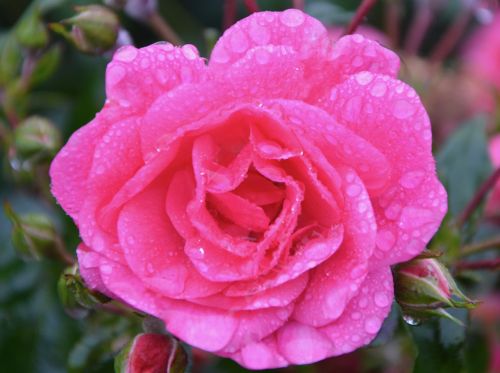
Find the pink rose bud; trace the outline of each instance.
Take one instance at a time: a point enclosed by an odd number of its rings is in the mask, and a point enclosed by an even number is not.
[[[436,259],[429,258],[427,259],[417,259],[398,266],[396,270],[395,287],[396,299],[402,308],[404,313],[415,316],[422,316],[441,315],[446,317],[450,316],[441,308],[445,307],[464,308],[474,308],[474,303],[461,292],[448,270]]]
[[[175,339],[167,335],[150,333],[145,333],[137,336],[123,349],[115,359],[115,373],[155,373],[159,372],[176,373],[182,373],[186,371],[187,367],[187,355],[181,344]]]
[[[77,15],[68,19],[61,21],[61,23],[51,24],[51,28],[65,37],[69,40],[82,52],[92,54],[100,54],[110,49],[114,46],[117,39],[119,28],[119,20],[115,13],[106,7],[98,5],[92,5],[88,6],[82,6],[76,7]],[[69,33],[63,25],[69,25],[73,27]]]

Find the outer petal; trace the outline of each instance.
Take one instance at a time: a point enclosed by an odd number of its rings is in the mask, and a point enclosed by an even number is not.
[[[340,122],[365,139],[386,156],[391,168],[391,177],[382,193],[372,197],[378,227],[377,248],[375,258],[380,262],[390,264],[410,259],[422,251],[439,226],[447,208],[445,191],[436,176],[434,160],[431,151],[431,133],[429,119],[415,91],[405,84],[389,77],[364,72],[355,75],[332,90],[329,101],[324,103],[324,108],[328,111]]]
[[[373,340],[380,329],[384,320],[387,316],[390,310],[393,298],[393,287],[391,271],[389,267],[378,269],[369,273],[361,287],[356,297],[352,299],[346,308],[341,317],[329,325],[319,329],[324,334],[333,342],[333,349],[330,351],[331,355],[338,355],[347,353],[367,344]]]
[[[259,342],[248,343],[240,352],[229,356],[248,369],[261,369],[278,368],[287,366],[289,363],[281,354],[278,350],[275,333]]]
[[[290,9],[283,12],[258,12],[238,22],[226,31],[216,44],[212,52],[209,64],[211,69],[218,70],[223,70],[244,56],[247,51],[255,47],[266,45],[276,45],[290,46],[301,55],[301,59],[314,58],[324,53],[329,42],[327,31],[319,21],[296,9]]]
[[[76,221],[78,213],[87,195],[87,179],[93,163],[94,151],[96,146],[113,121],[119,118],[120,116],[116,109],[106,107],[97,115],[95,119],[75,132],[68,141],[52,162],[50,170],[51,184],[51,191],[64,210]]]
[[[108,100],[134,112],[140,111],[149,106],[155,98],[182,83],[198,82],[206,79],[206,67],[204,61],[199,57],[197,49],[191,45],[186,45],[181,48],[177,48],[168,43],[161,43],[138,49],[130,45],[121,48],[114,54],[113,59],[107,66],[106,75],[106,92]]]

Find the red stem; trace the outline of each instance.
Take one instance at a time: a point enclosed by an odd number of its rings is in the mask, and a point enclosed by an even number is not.
[[[223,19],[223,29],[225,30],[235,23],[236,19],[236,0],[224,0]]]
[[[458,219],[457,224],[459,227],[463,226],[480,204],[483,199],[489,191],[496,184],[497,180],[500,180],[500,166],[493,173],[480,187]]]
[[[354,33],[365,17],[375,4],[376,4],[377,0],[363,0],[359,7],[358,7],[354,16],[344,33],[344,35],[348,35]]]
[[[259,11],[259,7],[256,0],[244,0],[244,4],[250,14]]]
[[[482,269],[487,270],[495,270],[500,269],[500,259],[494,259],[490,260],[481,260],[475,261],[469,262],[471,261],[458,262],[456,266],[457,270],[461,271],[464,270],[478,270]]]
[[[408,53],[413,54],[417,54],[419,50],[424,37],[432,20],[433,13],[428,1],[418,1],[418,8],[416,14],[412,20],[409,29],[408,35],[406,39],[405,45],[405,49]]]
[[[466,28],[473,13],[472,7],[467,7],[467,9],[463,10],[455,19],[452,25],[451,25],[435,47],[431,55],[430,60],[433,62],[439,62],[444,60],[450,53],[457,44],[460,38],[464,33]]]
[[[399,44],[400,26],[401,4],[399,1],[395,1],[389,0],[386,5],[385,12],[385,19],[386,33],[389,37],[392,48],[396,48]]]
[[[293,0],[293,7],[301,10],[304,10],[304,0]]]

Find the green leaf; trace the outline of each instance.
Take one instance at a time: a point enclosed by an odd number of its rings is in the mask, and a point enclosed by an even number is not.
[[[19,44],[14,36],[10,34],[2,37],[0,41],[0,86],[3,86],[15,79],[18,75],[20,71],[22,60],[22,53],[21,48]]]
[[[45,46],[48,41],[48,32],[41,18],[41,13],[39,8],[34,4],[26,10],[24,14],[17,24],[14,30],[17,39],[22,46],[29,48],[40,48]]]
[[[437,166],[439,175],[448,193],[449,206],[449,210],[452,216],[456,216],[462,212],[481,184],[486,180],[492,169],[491,164],[487,150],[487,141],[485,133],[485,117],[478,117],[464,125],[451,136],[437,155]]]
[[[37,85],[43,82],[52,76],[59,64],[61,57],[61,47],[58,45],[54,45],[45,52],[36,63],[31,76],[30,81],[31,85]]]

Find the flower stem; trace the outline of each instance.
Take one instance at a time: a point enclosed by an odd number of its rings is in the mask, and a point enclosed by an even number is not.
[[[490,189],[496,184],[497,180],[500,180],[500,167],[498,167],[492,174],[480,187],[458,219],[457,222],[458,227],[462,227],[467,221],[477,208]]]
[[[438,63],[442,61],[446,58],[456,45],[460,38],[464,33],[466,28],[473,13],[473,8],[469,5],[466,9],[462,10],[437,44],[434,49],[430,57],[430,60],[435,63]]]
[[[390,0],[386,0],[385,13],[385,23],[386,33],[389,37],[391,46],[393,48],[397,48],[399,44],[400,27],[401,7],[401,3],[398,1]]]
[[[256,0],[244,0],[244,4],[250,14],[259,11],[259,7]]]
[[[354,16],[346,29],[344,33],[344,35],[349,35],[353,33],[354,33],[365,17],[375,4],[376,4],[377,0],[363,0],[359,7],[358,7]]]
[[[433,12],[428,1],[426,0],[417,0],[417,9],[416,14],[413,18],[411,23],[409,27],[408,35],[405,42],[405,50],[410,54],[418,54],[419,49],[421,44],[428,29],[431,23],[433,15]]]
[[[491,239],[484,241],[464,246],[461,250],[460,255],[462,257],[471,255],[484,251],[492,249],[500,249],[500,236],[498,236]]]
[[[293,2],[293,7],[300,10],[304,10],[304,0],[295,0],[291,1]]]
[[[223,19],[223,30],[224,30],[228,29],[231,25],[235,23],[236,19],[236,0],[224,0]]]
[[[492,271],[500,269],[500,258],[496,258],[498,259],[484,260],[473,261],[469,261],[457,262],[456,267],[457,271],[470,270],[492,270]]]
[[[182,41],[172,28],[161,15],[157,12],[153,12],[149,19],[149,24],[154,31],[163,39],[175,45],[181,45]]]

